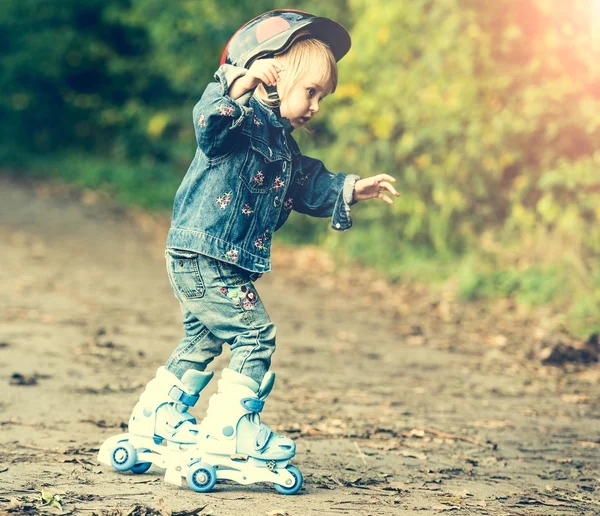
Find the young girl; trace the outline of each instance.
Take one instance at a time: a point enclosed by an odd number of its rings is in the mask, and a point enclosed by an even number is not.
[[[295,494],[303,482],[300,470],[287,464],[296,452],[293,440],[278,435],[260,421],[259,414],[276,376],[269,370],[277,332],[252,282],[271,269],[270,252],[273,233],[283,225],[292,210],[318,217],[332,217],[332,227],[338,231],[351,228],[350,206],[360,200],[379,198],[391,204],[393,200],[382,192],[398,195],[391,184],[396,179],[384,174],[362,179],[355,175],[329,173],[322,162],[302,155],[290,132],[305,125],[319,112],[321,100],[335,91],[337,83],[337,63],[350,49],[350,36],[337,22],[298,11],[279,10],[266,13],[245,24],[229,41],[213,83],[209,84],[193,112],[197,144],[196,154],[176,195],[171,228],[168,235],[166,256],[169,279],[181,307],[185,337],[145,389],[129,420],[129,433],[105,442],[100,455],[117,469],[144,472],[152,462],[167,469],[166,480],[179,484],[184,474],[193,490],[204,492],[212,488],[217,478],[227,478],[243,483],[271,480],[280,493]],[[207,415],[199,426],[188,412],[213,374],[204,372],[211,361],[221,353],[223,343],[228,343],[231,351],[229,367],[223,371],[216,394],[210,399]]]

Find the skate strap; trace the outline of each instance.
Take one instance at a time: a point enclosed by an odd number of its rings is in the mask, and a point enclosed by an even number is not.
[[[255,413],[260,413],[264,406],[265,401],[258,398],[243,398],[240,403],[243,407],[250,412]]]
[[[261,424],[260,428],[255,438],[255,451],[262,451],[266,446],[272,434],[272,429],[268,426],[264,424]]]
[[[180,388],[174,385],[169,392],[169,397],[175,401],[182,403],[187,406],[192,407],[198,402],[199,396],[197,395],[192,395],[188,394]]]
[[[185,423],[189,423],[196,424],[196,419],[190,414],[186,412],[182,414],[179,415],[183,417],[181,420],[177,421],[173,428],[177,429],[182,425]]]

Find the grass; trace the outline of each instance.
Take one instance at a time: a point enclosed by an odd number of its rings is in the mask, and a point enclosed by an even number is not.
[[[75,154],[64,156],[56,156],[40,158],[32,157],[25,163],[17,163],[17,170],[25,170],[21,174],[40,179],[59,180],[83,188],[103,191],[120,204],[128,206],[135,206],[154,211],[171,210],[175,193],[185,172],[163,165],[135,165],[99,159],[99,157]]]

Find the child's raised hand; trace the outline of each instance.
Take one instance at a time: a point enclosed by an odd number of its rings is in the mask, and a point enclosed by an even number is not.
[[[268,58],[266,59],[259,59],[253,62],[248,71],[246,76],[254,80],[254,86],[258,85],[259,82],[263,82],[267,86],[275,86],[279,80],[279,73],[285,70],[284,69],[283,65],[272,58]]]
[[[359,180],[355,183],[355,187],[352,200],[357,201],[375,198],[379,198],[391,205],[393,201],[390,197],[384,194],[386,191],[397,197],[400,195],[394,188],[391,183],[397,182],[396,179],[389,175],[385,174],[380,174],[375,176]]]

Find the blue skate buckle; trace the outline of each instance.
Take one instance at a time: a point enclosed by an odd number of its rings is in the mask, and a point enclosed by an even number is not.
[[[189,407],[193,407],[198,401],[199,397],[198,395],[192,395],[188,394],[177,386],[173,386],[169,392],[169,397],[173,399],[174,401],[182,403]]]
[[[257,398],[245,398],[241,400],[241,405],[247,410],[253,413],[260,413],[264,407],[265,401]]]
[[[255,451],[262,451],[266,446],[270,438],[272,433],[272,429],[268,426],[264,424],[261,424],[260,428],[256,436],[255,441]]]

